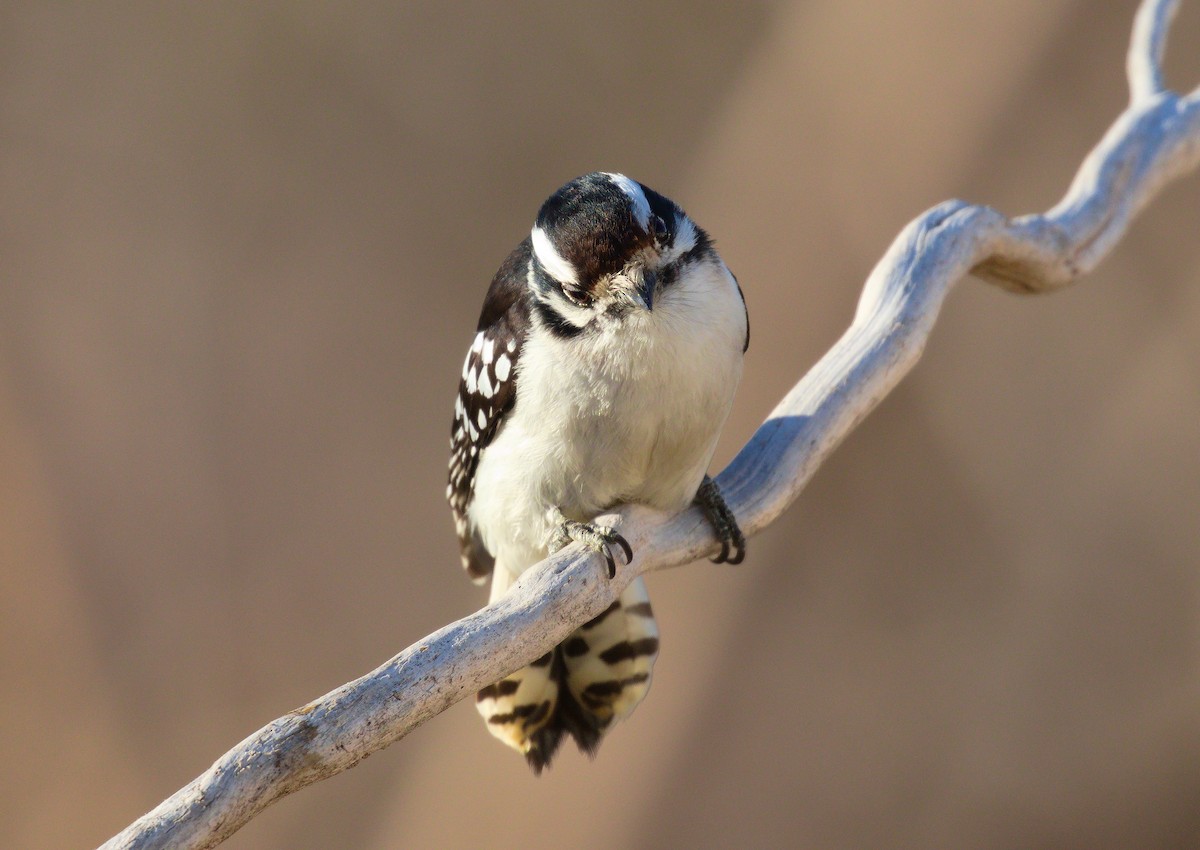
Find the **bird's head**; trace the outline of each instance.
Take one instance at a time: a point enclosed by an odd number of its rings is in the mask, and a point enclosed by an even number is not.
[[[633,311],[653,311],[664,290],[674,282],[680,261],[699,246],[709,244],[706,236],[674,202],[622,174],[597,172],[573,179],[555,192],[542,205],[531,234],[532,256],[528,281],[537,299],[570,328],[582,329],[601,316],[623,317]]]

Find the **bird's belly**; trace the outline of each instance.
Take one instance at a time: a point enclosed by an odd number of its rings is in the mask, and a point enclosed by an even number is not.
[[[681,510],[691,501],[707,467],[717,437],[728,410],[728,402],[711,387],[709,392],[691,392],[693,403],[683,416],[675,405],[663,405],[663,395],[640,388],[620,395],[602,416],[582,416],[563,424],[562,432],[573,435],[561,455],[561,462],[549,465],[543,495],[559,506],[569,517],[585,520],[620,503],[637,502],[667,511]]]
[[[549,509],[556,507],[568,517],[585,522],[623,502],[641,503],[667,511],[677,511],[690,504],[706,470],[728,406],[720,406],[707,421],[707,427],[677,428],[640,409],[618,429],[590,417],[561,417],[552,428],[507,427],[482,457],[477,473],[477,495],[471,510],[472,519],[483,535],[485,545],[501,563],[516,572],[546,556],[546,540],[553,529]]]
[[[586,521],[621,503],[641,503],[672,513],[689,505],[708,467],[740,378],[745,324],[740,299],[730,278],[730,308],[720,313],[729,322],[717,325],[690,323],[686,315],[647,318],[661,323],[634,332],[627,326],[610,340],[598,339],[587,358],[572,358],[552,349],[557,340],[540,340],[522,352],[517,402],[504,427],[480,458],[470,518],[497,561],[515,574],[546,556],[546,541],[553,529],[548,510],[556,507],[570,518]]]

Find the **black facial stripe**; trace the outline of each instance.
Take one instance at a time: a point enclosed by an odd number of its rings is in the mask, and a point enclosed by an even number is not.
[[[552,306],[543,300],[535,298],[533,304],[535,311],[549,331],[557,337],[564,339],[572,338],[580,334],[585,329],[572,324],[554,310]]]
[[[711,240],[701,228],[695,227],[696,243],[692,248],[658,271],[660,286],[665,289],[676,282],[683,268],[692,263],[701,261],[711,253],[713,245]]]
[[[576,336],[584,329],[571,323],[554,308],[547,300],[552,293],[561,291],[561,284],[551,277],[534,254],[530,259],[529,272],[536,292],[531,300],[534,309],[546,327],[558,338],[571,338]]]
[[[532,275],[534,288],[543,297],[548,297],[551,293],[560,292],[571,301],[585,307],[591,304],[591,297],[587,291],[573,285],[561,283],[552,277],[535,254],[530,260],[530,270]]]
[[[706,232],[698,226],[694,225],[696,244],[681,256],[677,261],[682,263],[691,262],[698,260],[712,251],[713,247],[713,242]]]

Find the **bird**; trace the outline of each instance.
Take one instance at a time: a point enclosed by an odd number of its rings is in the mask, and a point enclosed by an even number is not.
[[[477,584],[491,579],[490,601],[499,600],[523,571],[572,542],[579,542],[605,559],[610,578],[615,576],[614,551],[632,560],[629,543],[613,528],[595,524],[595,518],[621,504],[637,503],[674,513],[698,503],[722,545],[716,562],[741,563],[746,539],[707,470],[734,399],[749,341],[748,313],[740,285],[717,252],[712,238],[673,201],[619,172],[593,172],[568,181],[542,203],[530,232],[507,257],[491,281],[463,368],[452,421],[448,493],[464,568]],[[628,716],[647,694],[659,646],[658,630],[644,583],[638,577],[611,606],[531,665],[477,692],[475,704],[492,734],[522,754],[539,775],[568,736],[589,756],[612,725]]]

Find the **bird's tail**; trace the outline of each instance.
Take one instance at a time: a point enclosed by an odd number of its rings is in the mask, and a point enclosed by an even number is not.
[[[637,578],[613,605],[579,629],[554,650],[523,669],[477,693],[477,707],[493,735],[524,754],[532,769],[538,773],[549,764],[565,734],[572,736],[581,750],[593,755],[607,728],[630,714],[647,694],[658,649],[658,631],[643,581]],[[498,568],[492,594],[493,600],[503,593],[509,583]]]

